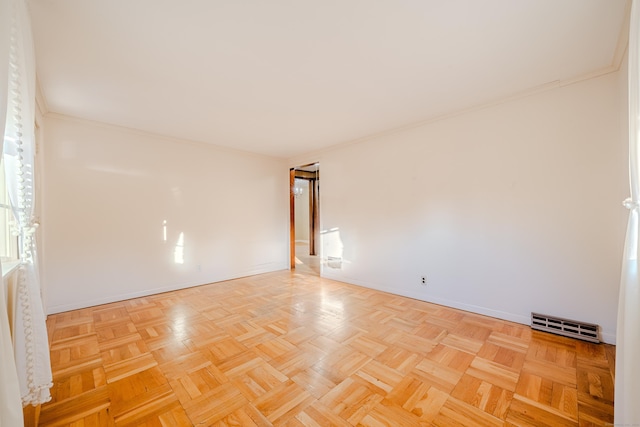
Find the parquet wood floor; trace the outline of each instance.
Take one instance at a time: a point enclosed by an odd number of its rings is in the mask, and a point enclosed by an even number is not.
[[[48,322],[54,378],[53,400],[42,406],[40,421],[42,426],[478,426],[601,426],[613,424],[614,347],[583,342],[532,331],[525,326],[299,273],[282,271],[99,306],[50,316]]]

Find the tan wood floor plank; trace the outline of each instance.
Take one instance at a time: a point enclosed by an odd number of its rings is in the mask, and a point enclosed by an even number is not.
[[[489,414],[474,406],[454,398],[450,397],[443,406],[441,410],[434,420],[432,425],[439,426],[443,426],[460,425],[468,427],[500,427],[504,424],[502,420]]]
[[[612,424],[615,365],[615,346],[588,343],[531,330],[526,326],[321,278],[307,273],[281,271],[92,307],[49,316],[47,322],[54,379],[51,401],[41,407],[40,426],[364,426],[603,426]]]

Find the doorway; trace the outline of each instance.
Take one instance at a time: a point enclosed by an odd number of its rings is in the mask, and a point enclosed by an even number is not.
[[[319,198],[320,180],[319,162],[290,168],[290,269],[302,269],[311,274],[320,275],[320,243]]]

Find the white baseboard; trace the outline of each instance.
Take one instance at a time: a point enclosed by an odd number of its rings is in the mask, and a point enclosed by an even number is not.
[[[268,264],[272,267],[266,267],[251,269],[225,277],[213,277],[196,281],[173,284],[152,288],[148,288],[140,291],[111,295],[105,297],[76,302],[65,304],[54,305],[46,308],[47,315],[111,303],[173,291],[183,289],[226,281],[260,274],[289,269],[286,265],[279,264],[275,266],[271,263]]]
[[[530,315],[525,315],[502,311],[443,298],[433,297],[425,297],[425,295],[414,293],[407,291],[369,283],[363,283],[359,281],[331,274],[327,269],[323,269],[322,277],[325,278],[381,291],[396,295],[398,295],[457,309],[517,323],[525,325],[530,325]],[[604,343],[616,345],[616,336],[615,332],[601,330],[601,339]]]

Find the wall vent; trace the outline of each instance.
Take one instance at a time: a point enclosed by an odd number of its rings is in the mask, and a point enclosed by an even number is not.
[[[595,343],[600,343],[599,336],[598,325],[560,318],[537,313],[531,313],[531,325],[532,329],[556,334],[568,337],[575,338]]]

